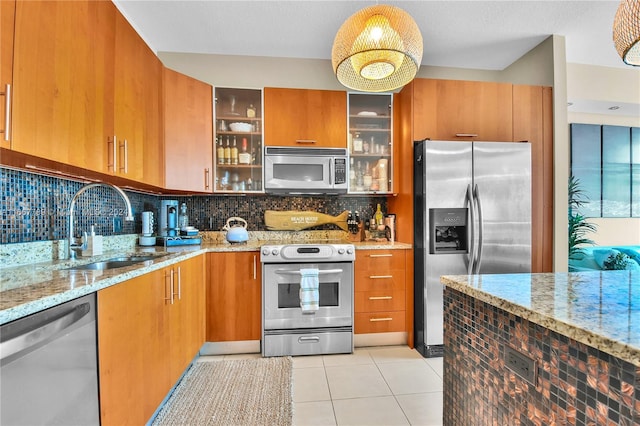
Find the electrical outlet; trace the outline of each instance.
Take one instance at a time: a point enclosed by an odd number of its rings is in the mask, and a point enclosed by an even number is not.
[[[528,356],[510,347],[505,347],[505,363],[506,367],[528,382],[535,386],[536,382],[536,376],[537,370],[536,365],[536,361]]]
[[[122,223],[122,218],[120,217],[114,217],[113,220],[113,232],[116,233],[121,233],[123,224]]]

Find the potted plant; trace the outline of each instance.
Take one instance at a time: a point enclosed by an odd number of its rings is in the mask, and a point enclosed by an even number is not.
[[[584,255],[581,245],[589,244],[593,245],[594,243],[591,239],[584,237],[587,233],[596,231],[596,227],[594,224],[587,222],[585,217],[578,212],[579,208],[586,203],[588,197],[581,188],[579,179],[572,175],[569,177],[568,190],[568,254],[569,259],[580,260]]]

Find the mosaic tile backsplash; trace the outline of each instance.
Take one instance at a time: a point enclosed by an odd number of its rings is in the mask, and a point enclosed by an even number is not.
[[[362,218],[372,217],[379,202],[386,213],[386,197],[351,196],[293,197],[259,195],[253,196],[202,195],[181,197],[150,195],[132,191],[125,191],[131,202],[135,220],[131,222],[124,221],[125,204],[117,193],[110,188],[91,188],[81,195],[77,201],[74,222],[76,237],[94,225],[98,235],[132,234],[141,232],[141,212],[153,211],[157,219],[161,200],[170,199],[186,203],[190,224],[201,230],[221,230],[229,217],[238,216],[247,220],[249,230],[256,231],[264,230],[264,210],[304,210],[317,211],[336,216],[345,210],[359,211]],[[73,196],[85,183],[0,167],[0,205],[2,209],[0,244],[17,243],[65,239],[68,232],[68,214],[69,204]],[[114,222],[121,222],[121,231],[114,230]],[[333,224],[314,229],[337,229]]]
[[[640,424],[640,368],[632,364],[576,341],[447,287],[444,294],[444,425],[515,425],[530,426],[553,425],[587,425],[628,426]],[[537,379],[535,384],[528,383],[505,367],[505,347],[518,350],[536,361]]]

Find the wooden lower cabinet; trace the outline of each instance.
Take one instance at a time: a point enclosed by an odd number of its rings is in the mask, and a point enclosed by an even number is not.
[[[204,342],[204,260],[202,255],[98,291],[98,346],[101,425],[138,425],[147,423],[160,404]]]
[[[406,300],[407,289],[406,256],[406,250],[357,250],[355,264],[355,278],[354,309],[355,315],[354,328],[356,334],[390,332],[401,332],[408,331],[406,320],[407,305]]]
[[[207,284],[207,324],[206,341],[212,342],[261,340],[261,272],[259,252],[225,252],[223,253],[210,253],[208,261],[209,266]]]

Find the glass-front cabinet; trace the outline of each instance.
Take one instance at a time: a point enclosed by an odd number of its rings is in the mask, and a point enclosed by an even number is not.
[[[234,193],[241,193],[262,192],[263,114],[262,90],[258,89],[223,88],[215,87],[214,94],[215,148],[214,153],[215,183],[215,192]]]
[[[350,159],[349,178],[349,193],[393,193],[393,151],[392,94],[376,94],[348,93],[348,125],[349,133],[348,138]]]

